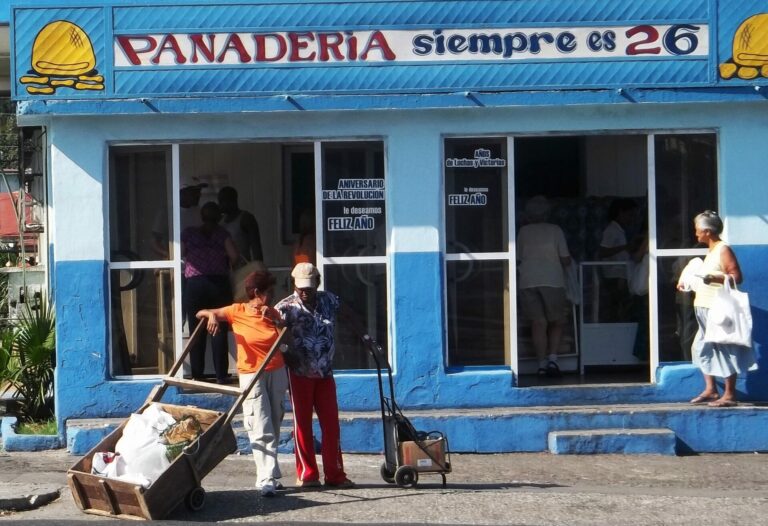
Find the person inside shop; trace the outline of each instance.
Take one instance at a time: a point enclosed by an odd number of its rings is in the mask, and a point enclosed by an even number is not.
[[[235,303],[225,307],[199,310],[196,315],[197,319],[206,320],[208,332],[215,337],[221,330],[223,321],[229,324],[234,334],[237,348],[237,369],[240,389],[246,388],[253,380],[279,335],[279,328],[282,324],[280,313],[270,306],[274,293],[275,277],[268,270],[250,273],[245,279],[244,286],[248,301],[244,303]],[[288,380],[282,353],[275,353],[243,403],[244,426],[250,439],[257,475],[256,486],[263,497],[272,497],[283,487],[279,480],[282,476],[278,462],[278,446],[282,421],[285,413],[284,399],[288,386]]]
[[[183,231],[186,227],[197,225],[199,222],[200,214],[199,203],[203,189],[207,187],[208,183],[197,183],[191,184],[183,184],[179,192],[180,216],[180,231]],[[169,258],[169,233],[168,212],[165,208],[156,213],[152,227],[152,249],[159,258],[164,260]]]
[[[571,259],[563,231],[559,226],[548,222],[550,206],[545,196],[535,196],[525,204],[525,213],[529,223],[520,229],[517,241],[517,254],[519,273],[518,283],[520,308],[522,316],[530,321],[532,340],[539,364],[537,373],[541,376],[556,377],[562,376],[557,359],[568,309],[564,268],[571,265]]]
[[[181,235],[181,255],[185,260],[184,275],[186,279],[185,292],[186,309],[190,331],[196,326],[196,315],[201,309],[222,307],[232,303],[232,294],[229,273],[239,259],[237,250],[228,231],[219,225],[221,214],[218,204],[214,202],[206,202],[200,210],[202,225],[185,228]],[[228,383],[228,368],[229,364],[227,326],[223,321],[220,329],[211,339],[213,364],[217,383],[223,384]],[[190,352],[190,362],[192,378],[196,380],[204,380],[206,338],[197,338],[192,344]]]
[[[705,389],[690,401],[693,404],[707,404],[711,407],[731,407],[737,405],[736,382],[738,374],[757,369],[756,358],[753,348],[704,341],[708,315],[719,289],[723,286],[726,279],[733,285],[742,283],[743,277],[739,263],[733,251],[720,237],[723,230],[723,222],[716,212],[707,210],[697,215],[694,220],[695,234],[697,241],[705,245],[708,251],[698,272],[703,282],[695,290],[694,306],[698,327],[691,351],[693,362],[702,372],[705,382]],[[716,378],[724,378],[724,393],[719,395]],[[684,283],[677,282],[678,291],[686,288]]]
[[[633,200],[628,198],[617,198],[610,205],[608,215],[610,221],[604,230],[597,254],[599,260],[607,262],[614,262],[619,264],[603,266],[601,272],[599,320],[604,323],[620,322],[629,321],[629,311],[631,307],[631,300],[628,287],[628,264],[635,245],[628,242],[627,230],[633,225],[638,207],[637,203]]]
[[[187,183],[182,186],[179,193],[180,209],[180,231],[183,232],[185,228],[198,224],[200,219],[199,203],[203,189],[207,187],[208,183]],[[151,236],[151,246],[154,253],[159,259],[166,260],[170,258],[169,244],[170,234],[168,212],[166,208],[157,211],[153,222]],[[185,296],[186,282],[184,275],[184,261],[182,260],[181,292],[182,296],[182,326],[187,323],[187,316]]]
[[[294,417],[295,456],[297,473],[297,487],[317,487],[321,485],[319,468],[316,461],[312,426],[313,410],[317,415],[321,431],[321,449],[325,486],[344,488],[354,487],[354,483],[348,479],[344,470],[341,450],[337,395],[332,366],[335,350],[335,325],[340,308],[339,298],[331,292],[317,290],[320,284],[320,274],[312,263],[304,262],[296,265],[291,272],[295,292],[279,302],[275,307],[281,314],[290,331],[292,341],[286,354],[289,376],[290,394]]]
[[[303,262],[315,263],[316,259],[315,217],[315,210],[309,208],[302,211],[299,218],[299,233],[293,247],[293,264],[296,265]]]
[[[238,203],[238,194],[235,188],[227,185],[218,191],[218,202],[223,214],[222,226],[229,232],[241,257],[247,262],[254,261],[263,261],[263,255],[258,222],[253,214],[240,209]]]

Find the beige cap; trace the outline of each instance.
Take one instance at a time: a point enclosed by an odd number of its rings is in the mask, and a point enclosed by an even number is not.
[[[295,287],[300,289],[305,288],[317,288],[319,272],[312,263],[307,262],[303,262],[296,265],[292,271],[291,275],[294,280]]]

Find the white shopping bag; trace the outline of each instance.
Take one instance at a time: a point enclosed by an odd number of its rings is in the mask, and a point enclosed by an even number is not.
[[[740,291],[730,284],[730,279],[726,278],[723,287],[717,291],[717,294],[709,310],[704,338],[704,341],[722,344],[728,344],[747,347],[751,347],[752,317],[747,293]]]

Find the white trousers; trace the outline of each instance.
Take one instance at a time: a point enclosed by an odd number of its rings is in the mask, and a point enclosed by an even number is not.
[[[285,411],[285,395],[288,385],[287,370],[283,367],[273,371],[265,372],[259,379],[243,404],[244,425],[249,437],[257,473],[256,483],[257,487],[282,477],[277,458],[277,451],[280,435],[280,429]],[[241,389],[246,387],[253,379],[255,373],[239,373],[239,384]]]

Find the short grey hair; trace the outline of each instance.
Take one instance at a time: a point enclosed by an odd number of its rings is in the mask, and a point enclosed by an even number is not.
[[[543,222],[548,219],[551,207],[547,199],[541,195],[537,195],[528,200],[525,206],[525,213],[529,220],[533,222]]]
[[[723,222],[717,213],[711,210],[707,210],[695,216],[694,225],[704,230],[708,230],[714,234],[719,235],[723,232]]]

